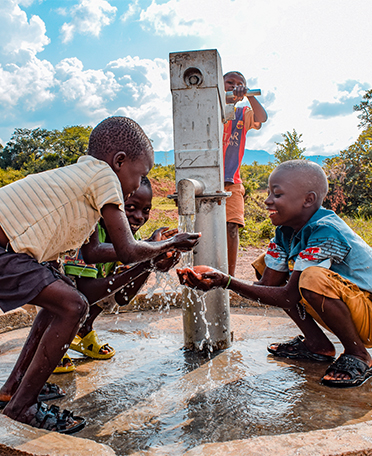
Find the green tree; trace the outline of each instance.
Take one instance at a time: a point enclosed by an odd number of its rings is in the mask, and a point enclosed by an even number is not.
[[[361,121],[359,125],[360,128],[367,128],[371,126],[372,126],[372,89],[370,89],[363,95],[363,99],[365,99],[358,105],[354,105],[353,110],[360,113],[358,117]]]
[[[76,126],[72,126],[63,128],[62,132],[56,131],[53,150],[59,154],[61,162],[59,166],[62,166],[72,164],[76,162],[80,156],[85,155],[87,151],[90,134],[92,130],[92,127]]]
[[[288,130],[285,134],[281,134],[284,139],[283,143],[274,143],[278,146],[274,153],[275,159],[274,163],[277,165],[285,161],[297,159],[306,159],[304,155],[306,148],[300,148],[298,145],[304,141],[301,140],[302,134],[298,135],[298,134],[294,128],[291,134]]]
[[[261,165],[256,161],[249,165],[245,165],[245,164],[241,166],[241,175],[244,187],[245,187],[246,195],[251,194],[254,190],[258,189],[262,190],[267,188],[269,176],[275,165],[269,164]]]
[[[6,145],[0,152],[0,168],[5,169],[10,167],[16,170],[24,169],[28,164],[41,159],[45,153],[49,150],[51,141],[49,130],[39,128],[35,129],[17,128],[9,141]]]
[[[38,128],[34,130],[17,128],[10,140],[2,151],[0,148],[0,168],[5,169],[12,168],[16,170],[22,170],[27,174],[40,172],[46,170],[64,166],[75,163],[80,156],[85,154],[87,149],[89,138],[92,128],[80,126],[65,127],[62,131],[57,130],[49,131],[45,129]]]
[[[357,216],[372,217],[372,194],[371,190],[372,184],[372,125],[371,125],[360,134],[356,142],[347,149],[340,152],[339,156],[324,160],[324,164],[325,172],[327,173],[330,186],[330,191],[325,201],[325,206],[332,208],[347,215]]]

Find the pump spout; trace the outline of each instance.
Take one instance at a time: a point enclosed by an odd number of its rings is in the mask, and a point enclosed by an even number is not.
[[[196,211],[195,196],[199,196],[203,194],[205,187],[203,183],[199,181],[194,179],[184,178],[178,182],[178,209],[179,215],[195,215]]]

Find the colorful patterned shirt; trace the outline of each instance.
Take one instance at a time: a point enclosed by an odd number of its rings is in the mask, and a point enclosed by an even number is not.
[[[240,175],[240,169],[244,154],[245,149],[246,137],[247,131],[253,128],[258,130],[261,126],[260,123],[254,121],[254,113],[252,109],[246,106],[244,108],[235,108],[235,120],[229,121],[224,125],[223,140],[224,168],[224,181],[234,183],[242,183]]]
[[[270,243],[265,258],[266,266],[274,270],[283,272],[302,271],[311,266],[317,266],[329,269],[355,284],[362,290],[372,292],[372,248],[367,244],[340,218],[334,212],[321,207],[302,228],[299,232],[295,233],[291,227],[280,226],[276,228],[275,236]]]

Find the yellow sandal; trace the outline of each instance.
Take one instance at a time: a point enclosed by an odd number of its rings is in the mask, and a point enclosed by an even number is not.
[[[75,371],[76,367],[69,355],[66,353],[63,357],[60,362],[55,369],[54,368],[53,374],[60,374],[67,373]]]
[[[96,359],[109,359],[115,355],[115,349],[110,346],[106,343],[102,343],[99,339],[95,330],[93,330],[86,335],[86,336],[82,338],[77,335],[74,339],[70,345],[70,349],[81,353],[91,358]],[[110,350],[109,353],[104,354],[100,353],[100,349],[105,349]]]

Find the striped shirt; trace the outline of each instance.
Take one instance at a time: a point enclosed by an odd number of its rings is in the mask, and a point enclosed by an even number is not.
[[[109,203],[118,205],[119,209],[124,211],[124,200],[119,179],[108,164],[91,156],[82,156],[76,164],[32,175],[1,188],[0,189],[0,225],[7,236],[14,251],[18,253],[26,253],[40,262],[56,260],[63,252],[79,248],[89,238],[101,216],[101,210],[104,205]]]

